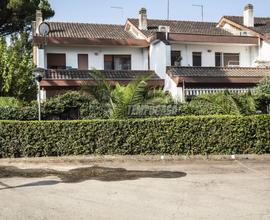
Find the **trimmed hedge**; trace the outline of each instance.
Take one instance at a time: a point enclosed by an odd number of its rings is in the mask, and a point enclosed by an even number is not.
[[[173,117],[149,119],[107,120],[71,121],[45,121],[41,122],[33,121],[26,122],[18,121],[0,121],[0,157],[28,157],[77,155],[100,154],[116,154],[125,155],[148,154],[171,154],[175,155],[182,154],[256,154],[270,153],[270,116],[264,115],[252,116],[240,117],[232,116],[197,116]]]

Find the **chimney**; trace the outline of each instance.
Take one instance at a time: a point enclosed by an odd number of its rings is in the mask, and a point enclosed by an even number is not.
[[[42,11],[41,10],[37,10],[36,13],[36,31],[37,35],[39,32],[38,28],[39,30],[39,25],[43,22],[43,18]]]
[[[251,4],[249,4],[245,6],[244,11],[244,25],[248,27],[254,27],[254,14],[253,5]]]
[[[148,27],[147,22],[147,12],[146,8],[141,8],[141,10],[139,12],[139,29],[142,30],[147,30],[147,25]]]

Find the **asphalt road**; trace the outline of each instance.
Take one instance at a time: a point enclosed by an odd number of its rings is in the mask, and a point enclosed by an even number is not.
[[[124,219],[131,220],[154,220],[216,219],[270,220],[270,160],[216,161],[141,162],[131,161],[98,162],[81,165],[65,164],[29,164],[25,163],[5,164],[0,161],[0,220],[62,219],[66,220],[73,219],[88,219],[94,220],[99,219],[120,220]]]

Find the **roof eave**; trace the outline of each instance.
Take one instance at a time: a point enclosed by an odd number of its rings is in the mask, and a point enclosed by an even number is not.
[[[39,45],[45,42],[43,41],[46,40],[46,45],[61,46],[71,45],[98,46],[102,45],[105,46],[125,46],[144,47],[148,47],[149,43],[145,40],[141,39],[131,39],[133,38],[127,39],[114,39],[94,38],[76,38],[56,37],[47,37],[45,40],[43,37],[35,36],[33,38],[33,44],[35,45]]]
[[[219,43],[239,44],[243,44],[258,45],[258,39],[257,37],[253,37],[233,36],[228,36],[222,35],[224,36],[216,35],[206,35],[194,34],[174,33],[169,33],[169,41],[174,42],[192,42]]]

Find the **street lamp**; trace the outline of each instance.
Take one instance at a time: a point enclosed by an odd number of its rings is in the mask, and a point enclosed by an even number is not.
[[[37,83],[38,91],[37,97],[38,105],[38,120],[41,121],[41,102],[40,87],[40,82],[42,81],[44,74],[45,69],[41,68],[35,68],[33,71],[33,76]]]

